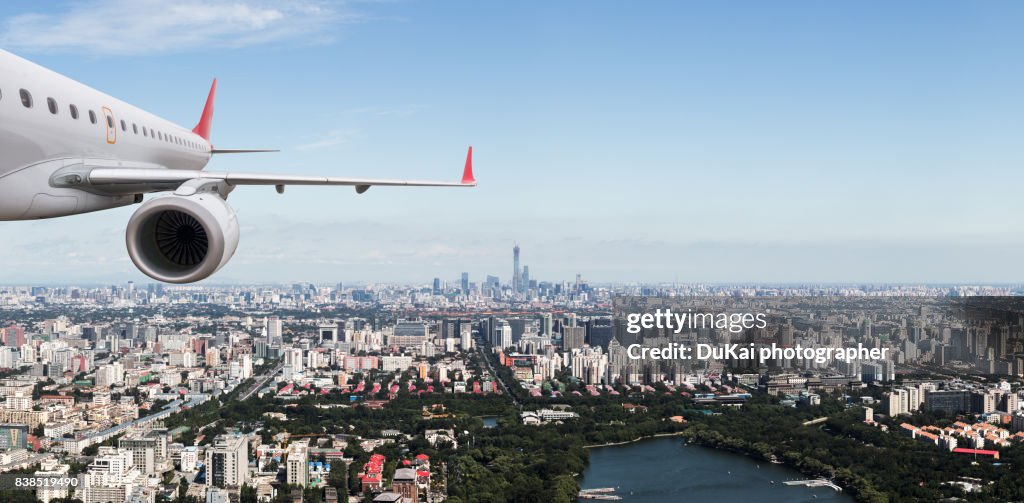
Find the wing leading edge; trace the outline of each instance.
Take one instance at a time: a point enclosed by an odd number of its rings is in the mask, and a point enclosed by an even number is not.
[[[354,186],[360,194],[372,186],[419,186],[442,187],[473,187],[477,185],[472,169],[472,147],[469,147],[461,181],[456,182],[417,180],[408,180],[311,176],[253,173],[197,171],[155,168],[136,168],[84,167],[85,173],[67,173],[54,177],[55,184],[118,194],[174,190],[186,182],[223,182],[231,186],[254,185],[274,185],[280,193],[286,185]]]

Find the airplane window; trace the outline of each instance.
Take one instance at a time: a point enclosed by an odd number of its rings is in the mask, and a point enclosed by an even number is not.
[[[121,119],[120,123],[122,130],[123,131],[127,131],[127,126],[125,120]]]
[[[52,115],[53,114],[57,114],[58,110],[57,104],[55,100],[52,98],[47,98],[47,102],[48,108]]]
[[[138,135],[138,126],[134,123],[133,122],[132,126],[134,134]]]
[[[106,121],[109,128],[114,128],[114,124],[112,116],[108,115],[106,117]]]
[[[148,132],[146,127],[144,126],[143,125],[142,129],[144,137],[148,137]]]
[[[97,123],[97,118],[95,113],[93,110],[89,110],[89,115],[90,121],[93,125]]]
[[[69,107],[71,117],[76,120],[79,118],[79,112],[77,106],[73,104],[72,103]]]
[[[33,102],[31,94],[25,89],[20,89],[20,96],[22,104],[27,108],[32,108]]]

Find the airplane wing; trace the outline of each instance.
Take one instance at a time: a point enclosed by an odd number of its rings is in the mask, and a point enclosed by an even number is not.
[[[472,147],[469,148],[461,180],[456,182],[311,176],[280,174],[200,171],[158,168],[125,168],[80,166],[77,170],[68,171],[63,170],[54,176],[53,183],[59,186],[72,187],[110,194],[124,194],[176,190],[180,193],[186,185],[193,187],[204,182],[222,182],[231,187],[246,185],[274,185],[279,193],[288,185],[354,186],[358,193],[363,193],[372,186],[422,186],[445,187],[473,187],[477,185],[472,168]],[[190,195],[193,191],[183,195]]]

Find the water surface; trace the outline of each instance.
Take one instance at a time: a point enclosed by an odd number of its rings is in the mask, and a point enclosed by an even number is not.
[[[827,488],[810,488],[803,486],[786,486],[782,482],[788,480],[803,480],[808,478],[797,471],[780,465],[775,465],[737,454],[686,444],[679,438],[663,437],[623,445],[594,448],[590,449],[590,462],[581,482],[582,489],[592,488],[615,487],[623,502],[713,502],[718,503],[741,502],[764,503],[835,502],[849,503],[855,501],[850,495]],[[598,501],[580,499],[581,502]]]

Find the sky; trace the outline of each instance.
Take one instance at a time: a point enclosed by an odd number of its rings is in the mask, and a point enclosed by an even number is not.
[[[560,281],[580,275],[594,282],[786,282],[1016,283],[1024,281],[1024,173],[1024,4],[1012,2],[829,2],[413,1],[230,1],[80,0],[71,2],[0,4],[0,47],[189,128],[198,120],[211,79],[219,78],[212,141],[218,148],[281,148],[281,153],[215,156],[207,169],[365,177],[458,179],[467,146],[473,144],[477,189],[374,188],[359,196],[349,188],[290,187],[282,196],[265,187],[240,187],[228,198],[241,219],[242,237],[234,258],[207,283],[428,281],[436,276],[453,282],[465,270],[476,283],[489,273],[509,281],[516,241],[533,278]],[[123,230],[136,206],[45,221],[0,223],[0,283],[148,281],[127,258]]]

